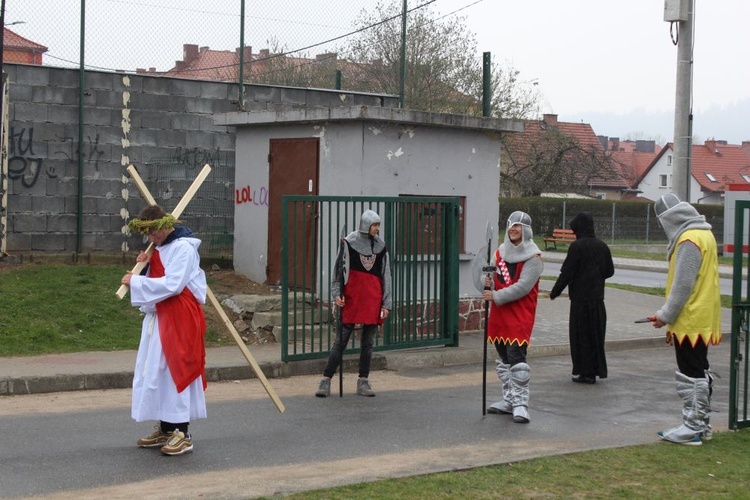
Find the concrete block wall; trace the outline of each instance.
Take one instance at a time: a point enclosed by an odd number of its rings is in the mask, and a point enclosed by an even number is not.
[[[204,200],[212,209],[200,217],[226,217],[214,223],[233,229],[235,132],[233,127],[214,125],[213,114],[238,110],[238,85],[234,83],[210,82],[108,72],[86,71],[84,81],[83,143],[79,143],[79,71],[74,69],[14,64],[4,64],[9,82],[9,124],[7,194],[0,230],[9,254],[54,252],[69,253],[118,252],[141,248],[141,237],[125,234],[126,220],[136,215],[145,203],[124,170],[130,163],[136,165],[157,201],[171,209],[202,165],[209,162],[214,170],[205,183],[221,183],[221,188],[200,190],[211,192],[216,199]],[[263,110],[295,107],[346,106],[357,103],[373,106],[398,106],[398,97],[333,91],[249,85],[245,88],[246,110]],[[172,179],[164,181],[158,171],[165,162],[184,171],[181,184]],[[78,223],[81,219],[81,248],[78,247]],[[82,159],[82,170],[79,177],[79,151]],[[79,185],[83,196],[79,201]]]

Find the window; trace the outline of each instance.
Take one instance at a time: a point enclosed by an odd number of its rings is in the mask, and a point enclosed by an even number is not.
[[[750,182],[750,174],[746,174],[744,173],[740,175],[742,176],[742,177],[746,182]]]
[[[712,182],[717,182],[717,179],[710,173],[706,172],[705,174],[708,179]]]
[[[401,239],[402,254],[423,254],[427,255],[439,253],[441,245],[442,215],[442,204],[427,202],[416,202],[401,204],[400,223],[405,232],[397,236]],[[459,199],[459,216],[458,239],[459,253],[465,253],[465,211],[466,197],[462,195]],[[403,194],[399,197],[437,198],[441,196]],[[413,228],[419,229],[415,234]]]
[[[667,155],[667,166],[671,166],[672,164],[672,155]]]
[[[595,193],[595,197],[602,200],[606,199],[606,193],[598,192],[599,193]]]
[[[671,174],[659,174],[659,188],[670,188],[671,186]]]

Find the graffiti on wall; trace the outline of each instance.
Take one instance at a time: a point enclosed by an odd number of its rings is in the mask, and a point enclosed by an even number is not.
[[[41,174],[45,168],[43,165],[44,159],[36,156],[34,152],[34,127],[17,129],[11,126],[9,137],[9,146],[8,177],[10,181],[19,180],[24,188],[31,188],[36,184]],[[57,178],[54,168],[47,168],[46,175],[50,178]]]
[[[269,203],[268,199],[269,197],[269,192],[267,187],[262,187],[256,190],[253,190],[252,186],[249,185],[235,190],[235,203],[238,205],[247,203],[251,203],[252,205],[265,206],[267,207]]]
[[[54,179],[58,177],[55,166],[44,166],[44,158],[37,156],[34,151],[34,128],[20,128],[10,127],[9,144],[8,176],[9,180],[20,180],[21,186],[28,189],[34,187],[43,173],[47,178]],[[99,148],[99,136],[97,133],[93,138],[89,135],[83,155],[84,161],[93,162],[95,169],[99,171],[99,162],[105,153]],[[60,156],[72,162],[77,161],[77,150],[76,143],[72,137],[58,137],[68,148],[53,151],[53,155]]]
[[[88,136],[84,147],[83,158],[84,161],[92,163],[96,171],[99,172],[99,162],[104,154],[99,145],[99,134],[97,133],[94,137]],[[56,136],[62,143],[66,145],[66,149],[60,149],[53,152],[53,154],[72,162],[78,162],[78,150],[75,140],[71,137],[64,137]]]
[[[212,168],[223,167],[234,167],[234,152],[223,151],[218,147],[214,150],[201,149],[197,147],[193,148],[187,148],[177,147],[171,157],[171,163],[185,166],[191,168],[199,168],[208,163]]]

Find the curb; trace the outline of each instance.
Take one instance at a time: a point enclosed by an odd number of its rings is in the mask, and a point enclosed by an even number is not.
[[[41,377],[9,378],[0,381],[0,396],[11,395],[24,395],[87,390],[128,389],[132,387],[133,371],[89,374],[65,374]],[[417,350],[392,351],[385,353],[374,352],[371,365],[371,370],[389,370],[398,371],[431,368],[439,368],[482,363],[482,349],[473,347],[446,348],[426,348]],[[267,379],[286,378],[295,376],[323,374],[327,359],[315,359],[285,363],[278,361],[258,363]],[[250,367],[245,365],[206,368],[206,378],[209,383],[214,382],[251,379],[256,378]],[[661,347],[665,345],[664,336],[607,341],[605,345],[607,351],[617,351]],[[550,344],[552,345],[531,346],[527,355],[531,359],[554,356],[569,355],[569,346],[565,344]],[[358,372],[358,356],[354,354],[344,358],[343,367],[345,372]],[[494,349],[488,349],[487,361],[493,363],[496,356]]]

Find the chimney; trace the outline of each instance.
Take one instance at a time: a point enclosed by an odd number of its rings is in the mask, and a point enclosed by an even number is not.
[[[556,114],[544,114],[543,116],[543,120],[544,124],[548,126],[553,127],[557,126],[558,120],[557,121],[558,115]]]
[[[640,152],[647,153],[655,153],[655,140],[636,140],[635,150]]]
[[[244,61],[246,62],[250,62],[252,58],[252,48],[251,46],[248,46],[244,47]],[[239,58],[241,50],[240,47],[236,48],[235,52],[238,58]]]
[[[183,44],[183,60],[185,63],[189,63],[198,57],[199,53],[198,45],[192,44]]]
[[[610,140],[612,144],[612,151],[619,151],[620,149],[620,142],[619,137],[611,137]]]
[[[335,52],[329,52],[325,53],[316,55],[316,60],[318,61],[329,60],[336,61],[337,59],[337,53]]]
[[[609,140],[607,136],[597,135],[597,138],[600,143],[605,151],[608,151],[609,147]]]

